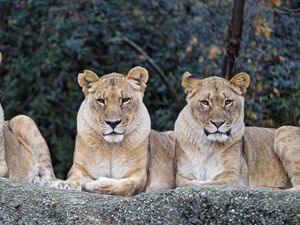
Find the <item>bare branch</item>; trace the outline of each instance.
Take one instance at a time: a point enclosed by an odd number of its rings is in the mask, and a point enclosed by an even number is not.
[[[232,12],[232,20],[228,30],[228,34],[226,50],[227,54],[224,60],[223,75],[228,79],[230,79],[233,75],[233,71],[235,63],[235,61],[238,56],[240,45],[242,33],[243,24],[244,8],[246,0],[235,0]]]
[[[287,14],[296,13],[300,12],[300,8],[292,9],[285,7],[281,7],[279,8],[280,7],[274,9],[274,10],[279,13],[283,14]]]
[[[170,95],[175,101],[177,105],[175,106],[179,109],[182,109],[183,107],[183,103],[181,99],[177,96],[176,92],[173,87],[172,83],[168,80],[166,75],[164,72],[155,62],[140,46],[133,41],[126,37],[116,37],[109,40],[112,42],[124,42],[127,44],[137,52],[143,56],[150,64],[158,74],[161,79],[167,87],[169,89],[169,93]]]

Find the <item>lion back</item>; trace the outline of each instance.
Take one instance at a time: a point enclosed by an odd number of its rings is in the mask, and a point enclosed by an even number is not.
[[[172,132],[168,131],[169,132],[159,132],[151,130],[150,136],[149,155],[149,165],[147,177],[147,183],[146,192],[159,191],[164,190],[171,189],[175,187],[175,170],[176,166],[175,159],[175,142],[172,137]]]

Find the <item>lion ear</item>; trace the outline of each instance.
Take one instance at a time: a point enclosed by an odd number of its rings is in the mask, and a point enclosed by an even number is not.
[[[193,76],[190,72],[186,71],[183,75],[181,84],[187,94],[191,94],[195,89],[200,87],[201,85],[201,81],[200,79]]]
[[[140,90],[143,94],[146,88],[146,84],[148,80],[149,77],[148,72],[145,68],[138,66],[133,68],[128,72],[127,76],[128,82],[129,80],[133,87],[134,88]]]
[[[229,81],[232,86],[233,90],[239,94],[243,96],[246,94],[247,89],[249,86],[250,82],[250,78],[248,74],[244,72],[242,72],[233,76],[231,80]]]
[[[80,86],[81,86],[83,91],[85,95],[93,91],[92,86],[93,88],[93,83],[97,82],[99,79],[99,77],[92,71],[88,70],[84,70],[84,72],[83,73],[79,73],[78,78],[78,82]]]

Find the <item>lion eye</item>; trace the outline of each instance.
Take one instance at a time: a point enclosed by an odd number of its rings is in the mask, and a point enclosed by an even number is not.
[[[105,104],[105,100],[102,98],[98,98],[97,101],[98,103],[104,105]]]
[[[232,104],[233,100],[226,100],[225,103],[226,106],[228,106]]]
[[[130,98],[122,98],[122,104],[127,103],[132,99]]]
[[[209,102],[206,100],[202,100],[201,103],[206,106],[209,106]]]

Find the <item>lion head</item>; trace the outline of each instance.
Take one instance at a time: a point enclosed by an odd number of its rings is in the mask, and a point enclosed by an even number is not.
[[[108,74],[100,77],[90,70],[85,70],[84,73],[80,73],[78,77],[78,82],[82,89],[85,95],[85,106],[84,113],[90,126],[100,133],[107,142],[114,143],[122,141],[125,135],[134,129],[136,125],[134,122],[137,116],[139,109],[143,103],[143,96],[148,78],[148,74],[147,70],[141,67],[133,67],[127,75],[116,73]]]
[[[187,100],[189,109],[196,124],[196,128],[203,129],[203,132],[209,141],[225,142],[244,125],[244,96],[249,85],[250,81],[249,75],[245,73],[240,73],[234,76],[230,81],[219,77],[211,77],[204,79],[194,78],[189,72],[185,72],[182,81],[182,85],[187,94]]]

